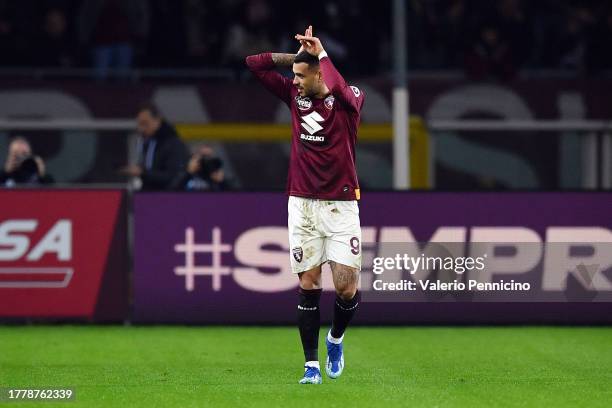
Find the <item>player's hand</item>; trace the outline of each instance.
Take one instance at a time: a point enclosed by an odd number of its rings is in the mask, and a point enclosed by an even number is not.
[[[304,36],[311,37],[312,37],[313,33],[312,25],[309,25],[305,32]],[[304,46],[306,43],[306,41],[300,41],[301,46],[300,47],[298,51],[298,53],[304,51]]]
[[[301,34],[296,34],[295,38],[301,43],[305,51],[314,56],[318,56],[322,52],[324,51],[323,47],[318,37],[299,35]]]

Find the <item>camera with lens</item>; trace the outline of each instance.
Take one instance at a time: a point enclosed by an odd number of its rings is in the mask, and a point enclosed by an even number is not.
[[[13,175],[13,179],[18,183],[26,183],[36,181],[38,177],[39,173],[39,168],[34,156],[30,156],[19,157],[19,163]]]
[[[211,174],[223,167],[223,164],[220,158],[214,157],[202,157],[199,162],[200,168],[199,173],[198,171],[198,176],[204,180],[209,181],[211,180]]]

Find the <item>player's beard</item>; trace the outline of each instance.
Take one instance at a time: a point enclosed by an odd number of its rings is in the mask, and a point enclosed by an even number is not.
[[[314,98],[317,94],[316,90],[315,90],[311,88],[302,88],[302,95],[300,96],[305,97]]]

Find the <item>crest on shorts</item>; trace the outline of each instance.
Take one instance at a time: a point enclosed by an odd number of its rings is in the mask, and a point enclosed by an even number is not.
[[[324,104],[327,109],[331,110],[333,107],[334,100],[334,96],[330,95],[324,100]]]
[[[303,252],[302,247],[296,247],[292,249],[293,256],[295,260],[299,263],[302,261],[303,257]]]

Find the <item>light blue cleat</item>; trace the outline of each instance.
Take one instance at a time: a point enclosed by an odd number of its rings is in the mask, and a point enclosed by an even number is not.
[[[342,373],[344,367],[343,344],[337,344],[331,343],[326,337],[326,342],[328,353],[326,361],[326,373],[330,378],[335,379],[339,377]]]
[[[305,366],[305,372],[303,378],[298,382],[301,384],[321,384],[322,382],[321,372],[320,372],[319,368],[309,366]]]

